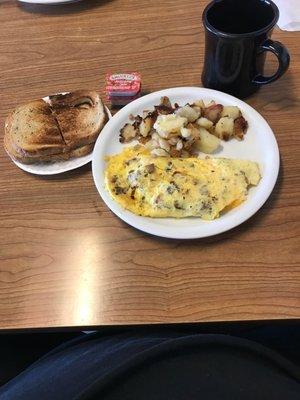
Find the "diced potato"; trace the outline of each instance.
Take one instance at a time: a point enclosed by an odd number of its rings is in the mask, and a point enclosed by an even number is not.
[[[199,118],[201,114],[201,109],[199,108],[193,108],[189,105],[185,105],[185,106],[179,108],[175,111],[176,115],[178,115],[182,117],[185,117],[188,121],[189,122],[193,122]]]
[[[134,138],[136,137],[138,132],[137,131],[133,125],[127,123],[124,126],[120,131],[120,135],[119,140],[121,143],[125,143],[129,142]]]
[[[246,120],[241,116],[234,121],[234,135],[238,140],[242,140],[245,133],[246,133],[248,126],[248,124]]]
[[[154,106],[155,112],[156,114],[161,115],[167,115],[172,114],[174,110],[173,109],[172,107],[169,107],[164,104],[160,104],[156,106]]]
[[[142,117],[140,115],[136,115],[134,119],[134,121],[133,125],[135,129],[139,130],[140,123],[142,122]]]
[[[201,117],[202,113],[202,109],[201,107],[194,104],[191,104],[190,107],[198,114],[198,118]],[[196,122],[194,121],[196,120],[192,121],[192,122]]]
[[[145,119],[144,118],[140,124],[139,129],[141,136],[146,137],[150,132],[153,126],[153,118],[152,120],[151,116],[147,116]]]
[[[200,139],[197,143],[197,149],[202,152],[204,153],[208,153],[208,154],[213,152],[219,147],[220,143],[220,139],[219,139],[215,136],[209,133],[206,129],[202,128],[199,129],[200,133]]]
[[[172,108],[172,105],[170,100],[167,96],[163,96],[162,98],[161,96],[160,103],[160,104],[170,108]]]
[[[222,117],[217,123],[215,127],[215,132],[214,130],[215,135],[221,139],[225,140],[229,140],[230,137],[234,135],[234,122],[233,118],[226,117]]]
[[[197,121],[196,121],[199,126],[205,128],[205,129],[209,129],[213,127],[213,122],[208,119],[204,117],[199,118]]]
[[[215,124],[220,118],[223,107],[221,104],[212,104],[204,109],[204,111],[203,116],[211,121]]]
[[[239,117],[240,117],[241,113],[238,107],[236,106],[225,106],[224,105],[223,110],[221,113],[221,117],[229,117],[234,119],[234,120]]]

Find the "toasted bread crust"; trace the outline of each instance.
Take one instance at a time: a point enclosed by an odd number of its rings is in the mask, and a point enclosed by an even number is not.
[[[52,109],[58,109],[62,107],[66,107],[77,106],[83,103],[90,102],[91,105],[95,104],[98,101],[99,97],[98,93],[96,91],[82,90],[78,90],[64,94],[49,95],[49,102],[51,105]]]

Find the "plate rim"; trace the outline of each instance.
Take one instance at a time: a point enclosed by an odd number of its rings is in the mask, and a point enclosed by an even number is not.
[[[104,128],[104,134],[102,138],[99,136],[95,144],[92,159],[92,172],[94,183],[101,198],[108,208],[118,217],[129,225],[141,231],[158,237],[162,237],[172,239],[197,239],[212,236],[226,232],[242,224],[254,215],[264,204],[270,196],[276,184],[279,172],[280,162],[280,155],[277,140],[271,127],[261,114],[248,104],[242,100],[223,92],[211,89],[200,87],[175,87],[156,91],[135,100],[124,107],[112,117]],[[106,189],[101,187],[100,182],[97,177],[100,172],[96,167],[99,160],[97,160],[97,152],[102,140],[104,141],[105,131],[110,129],[110,125],[114,126],[115,120],[125,114],[129,115],[135,107],[147,101],[153,97],[164,96],[176,96],[176,92],[191,91],[205,91],[208,96],[212,98],[220,95],[225,96],[227,100],[232,102],[236,105],[242,105],[243,109],[255,114],[255,117],[259,119],[266,127],[269,131],[270,139],[273,143],[272,151],[273,172],[269,179],[265,184],[266,186],[263,195],[261,194],[258,202],[253,205],[249,211],[241,215],[237,218],[230,218],[230,221],[224,224],[223,227],[218,227],[205,232],[197,231],[193,233],[181,232],[175,232],[171,234],[167,232],[159,232],[143,222],[140,224],[134,221],[130,220],[130,216],[139,217],[133,213],[125,209],[119,210],[115,205],[119,206],[112,198],[110,206],[105,199],[105,195],[102,197],[102,192],[107,193]],[[219,221],[218,218],[210,222]],[[201,220],[201,222],[211,223],[206,221]]]
[[[78,2],[83,0],[18,0],[19,2],[24,3],[30,4],[45,5],[57,5],[62,4],[73,3]]]

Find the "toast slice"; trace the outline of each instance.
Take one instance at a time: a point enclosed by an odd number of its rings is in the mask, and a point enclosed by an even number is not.
[[[107,114],[98,93],[94,91],[79,90],[66,94],[62,94],[51,96],[49,96],[49,103],[59,125],[62,136],[67,146],[72,149],[89,144],[94,143],[107,120]]]
[[[22,157],[23,156],[32,157],[50,155],[65,152],[67,148],[62,136],[58,125],[50,107],[46,102],[41,99],[27,103],[16,108],[7,118],[5,126],[5,146],[8,152],[12,151],[13,154],[17,154]]]

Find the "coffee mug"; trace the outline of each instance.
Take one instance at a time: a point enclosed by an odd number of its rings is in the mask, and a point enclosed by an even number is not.
[[[279,11],[276,5],[270,0],[215,0],[206,7],[203,13],[203,22],[205,29],[205,52],[204,67],[202,75],[203,86],[225,92],[240,98],[244,98],[256,92],[261,85],[269,84],[282,76],[288,68],[290,59],[288,51],[279,41],[271,41],[270,37],[279,17]],[[277,56],[279,65],[277,71],[274,75],[267,77],[263,75],[266,51],[270,51]]]

